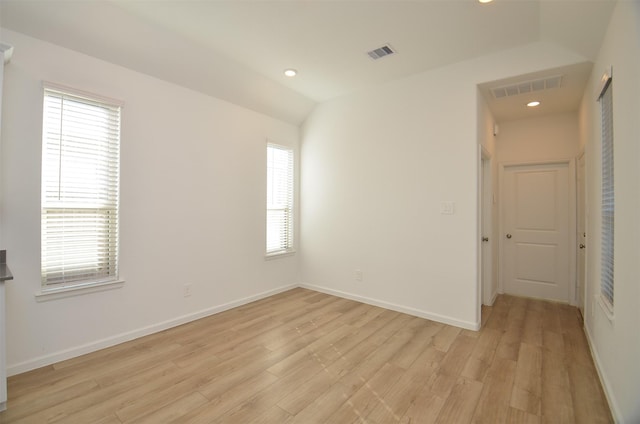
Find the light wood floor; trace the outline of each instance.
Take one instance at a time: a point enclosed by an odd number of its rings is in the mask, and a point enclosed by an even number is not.
[[[150,336],[9,378],[8,385],[8,410],[0,414],[0,423],[156,423],[256,423],[407,424],[484,422],[489,423],[591,423],[612,422],[575,307],[500,295],[493,307],[483,309],[483,329],[477,333],[303,289],[294,290]]]

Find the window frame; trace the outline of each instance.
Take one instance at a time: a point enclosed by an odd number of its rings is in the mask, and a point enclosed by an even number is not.
[[[38,301],[90,292],[100,291],[120,287],[125,282],[119,278],[119,265],[120,165],[121,126],[123,102],[118,100],[49,82],[43,82],[41,190],[41,288],[35,295]],[[51,129],[47,122],[49,109],[46,102],[60,98],[60,107],[65,101],[83,103],[105,109],[105,117],[110,125],[115,123],[116,128],[103,129],[96,137],[102,139],[99,145],[91,135],[86,135],[86,139],[91,141],[82,147],[89,146],[83,153],[88,152],[84,158],[75,163],[84,163],[85,168],[94,164],[89,160],[95,157],[102,164],[106,164],[106,177],[96,177],[95,185],[89,185],[87,193],[97,198],[97,193],[108,191],[107,200],[95,200],[93,205],[89,205],[87,197],[77,196],[79,200],[71,201],[63,195],[60,199],[54,201],[48,191],[57,184],[61,189],[64,185],[59,176],[57,182],[53,181],[47,170],[62,172],[62,165],[52,164],[49,155],[57,137],[62,152],[62,141],[66,134],[59,128]],[[47,241],[55,237],[56,231],[50,227],[52,221],[48,220],[48,213],[54,212],[63,220],[65,215],[76,216],[93,212],[96,229],[88,233],[95,238],[95,244],[89,244],[91,250],[98,252],[99,266],[83,278],[78,278],[82,273],[79,267],[72,267],[60,273],[60,278],[52,278],[51,269],[56,261],[48,261],[47,256],[57,250],[65,256],[65,250],[54,245],[47,251]],[[79,139],[79,132],[72,134],[66,133],[69,149],[65,152],[78,154],[78,141],[69,141],[73,138]],[[72,113],[68,110],[62,109],[58,112],[61,124],[65,122],[64,113]],[[90,112],[90,106],[85,109],[81,105],[79,114]],[[73,182],[65,188],[78,189],[77,183]],[[77,175],[67,181],[77,181]],[[69,116],[67,116],[67,125],[71,125]],[[86,125],[86,121],[82,120],[80,125]],[[68,272],[70,277],[61,275]],[[104,266],[105,258],[108,265]],[[64,234],[64,230],[57,234]]]
[[[615,195],[614,176],[615,172],[614,159],[613,97],[612,67],[603,74],[598,99],[600,104],[601,134],[601,237],[601,262],[600,289],[597,298],[607,317],[612,321],[614,310],[614,294],[615,280],[614,276],[615,242]]]
[[[266,227],[265,232],[265,258],[270,259],[295,254],[295,187],[296,182],[295,173],[295,159],[296,155],[293,147],[267,140],[266,159],[266,175],[267,179],[266,186],[266,211],[265,223]],[[276,208],[270,207],[270,178],[274,178],[270,173],[270,165],[269,161],[270,153],[270,149],[274,149],[287,153],[288,157],[287,170],[287,183],[286,204],[281,207]],[[285,210],[285,228],[283,229],[285,235],[280,235],[280,241],[284,240],[285,244],[275,249],[270,249],[270,239],[269,235],[270,227],[270,210]]]

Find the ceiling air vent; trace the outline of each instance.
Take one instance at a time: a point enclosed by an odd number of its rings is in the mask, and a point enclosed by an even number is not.
[[[557,88],[561,87],[562,79],[562,75],[550,77],[512,84],[491,89],[493,96],[497,99],[533,92]]]
[[[396,53],[396,51],[388,44],[368,52],[367,53],[372,59],[376,60],[386,56],[388,56]]]

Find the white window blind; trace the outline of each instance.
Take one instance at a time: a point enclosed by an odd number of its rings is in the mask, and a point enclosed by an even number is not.
[[[293,250],[293,230],[294,226],[293,219],[294,177],[293,179],[294,164],[293,150],[276,144],[268,143],[267,148],[267,221],[266,250],[267,254],[284,253]]]
[[[49,288],[74,286],[116,280],[118,275],[118,233],[120,105],[107,103],[100,98],[45,86],[43,116],[43,131],[41,257],[42,284]]]
[[[605,83],[599,99],[601,107],[602,134],[602,215],[601,244],[602,248],[601,267],[601,293],[604,298],[612,309],[614,302],[614,217],[615,207],[614,184],[614,161],[613,128],[612,83],[612,78],[605,78]]]

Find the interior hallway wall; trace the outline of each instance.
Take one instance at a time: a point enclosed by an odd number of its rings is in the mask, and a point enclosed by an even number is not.
[[[638,328],[640,321],[640,220],[640,118],[640,1],[618,1],[583,99],[580,113],[581,145],[585,145],[587,188],[587,225],[586,234],[587,278],[585,301],[585,327],[600,374],[616,421],[622,423],[640,423],[640,332]],[[601,141],[600,106],[597,100],[604,71],[613,67],[613,86],[614,180],[615,205],[614,312],[610,317],[599,302],[601,266]]]
[[[505,122],[501,123],[496,145],[497,158],[499,162],[529,162],[575,158],[579,152],[578,112],[572,113],[556,114]]]

